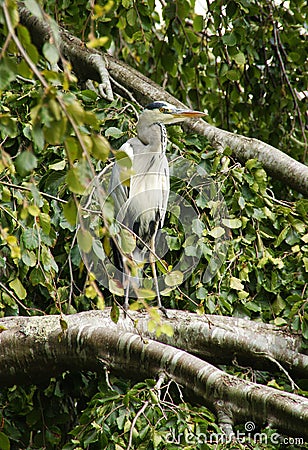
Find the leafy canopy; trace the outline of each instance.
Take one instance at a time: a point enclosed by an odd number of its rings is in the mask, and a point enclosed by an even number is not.
[[[8,30],[4,14],[0,11],[1,30],[0,105],[1,156],[0,163],[0,315],[37,314],[82,311],[114,303],[115,296],[88,275],[81,258],[78,246],[89,246],[89,237],[83,230],[76,239],[76,217],[79,200],[93,174],[103,169],[115,150],[133,134],[139,106],[117,97],[112,103],[97,97],[95,92],[81,88],[65,61],[60,72],[54,65],[62,61],[55,45],[46,42],[41,55],[33,44],[26,28],[19,23],[16,2],[8,1],[10,20],[29,60],[22,58]],[[194,1],[183,0],[163,3],[159,14],[154,1],[110,0],[101,5],[79,0],[73,2],[45,0],[41,4],[50,17],[93,46],[101,46],[165,87],[180,100],[208,113],[208,121],[220,127],[263,140],[304,162],[307,157],[305,130],[303,125],[305,104],[300,98],[305,86],[307,43],[304,38],[307,23],[305,1],[299,0],[290,2],[246,1],[211,2],[204,16],[194,13]],[[214,219],[217,204],[209,203],[205,192],[175,184],[172,188],[194,203],[200,221],[193,224],[192,232],[197,243],[194,247],[185,236],[175,213],[168,216],[164,232],[169,251],[165,259],[168,267],[174,267],[183,251],[191,257],[200,256],[200,262],[188,282],[163,296],[164,306],[208,313],[235,315],[291,327],[308,339],[307,285],[308,253],[307,200],[269,178],[258,161],[250,159],[244,168],[234,161],[228,151],[221,156],[200,136],[183,134],[177,126],[169,129],[170,153],[182,156],[200,165],[211,177],[227,205],[228,218],[218,226]],[[128,424],[146,401],[153,406],[137,422],[133,437],[140,447],[152,444],[153,448],[166,448],[160,438],[168,421],[176,420],[178,429],[184,429],[182,405],[178,407],[175,418],[169,419],[171,405],[163,405],[163,420],[147,384],[133,388],[123,384],[113,398],[105,386],[89,403],[85,412],[80,415],[100,382],[94,374],[74,375],[68,386],[66,374],[60,381],[52,380],[45,390],[13,388],[0,395],[4,421],[0,429],[0,448],[9,449],[7,437],[20,448],[61,448],[95,448],[91,443],[100,442],[101,448],[124,448],[130,437]],[[208,283],[204,282],[203,274],[212,260],[216,240],[222,232],[228,237],[228,247],[225,261]],[[193,412],[184,405],[185,415],[195,427],[207,427],[214,421],[207,411]],[[116,412],[116,432],[104,418],[107,410]],[[33,63],[45,81],[44,86],[28,64]],[[24,3],[34,12],[38,6],[29,0]],[[101,238],[108,240],[110,230],[101,230]],[[50,398],[48,411],[40,405]],[[27,447],[32,434],[33,446]],[[71,392],[71,381],[77,390]],[[71,439],[67,433],[74,428]]]

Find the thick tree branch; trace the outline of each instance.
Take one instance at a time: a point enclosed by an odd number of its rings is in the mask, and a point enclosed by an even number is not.
[[[145,337],[179,348],[216,364],[230,364],[235,361],[242,365],[248,365],[249,367],[276,370],[282,364],[288,371],[307,376],[308,370],[308,355],[302,349],[302,341],[301,336],[290,333],[280,327],[238,318],[211,315],[201,316],[184,311],[174,310],[168,310],[168,319],[164,319],[164,323],[169,323],[174,331],[173,336],[161,335],[157,338],[155,332],[148,332],[149,315],[140,313],[130,312],[132,320],[120,321],[117,327],[123,331],[139,334]],[[106,308],[103,312],[99,311],[81,312],[78,316],[99,325],[101,320],[107,320],[109,325],[110,308]],[[11,323],[11,318],[2,318],[0,322],[4,327]],[[15,318],[14,323],[19,321]]]
[[[277,369],[280,364],[290,371],[304,376],[308,376],[308,355],[303,353],[301,348],[302,344],[301,336],[292,334],[282,328],[271,325],[238,318],[212,315],[201,316],[183,311],[168,310],[169,319],[163,320],[174,328],[174,336],[161,335],[157,340],[184,350],[216,364],[228,364],[235,360],[242,365],[248,365],[255,368],[262,368]],[[145,336],[156,339],[155,333],[148,333],[148,317],[144,319],[138,318],[137,330]],[[134,332],[133,325],[128,331]]]
[[[162,370],[168,376],[183,386],[190,397],[215,409],[228,405],[230,419],[235,423],[248,419],[260,424],[265,421],[285,432],[298,436],[308,437],[308,400],[297,395],[279,391],[231,376],[185,351],[173,347],[150,339],[143,340],[139,334],[128,331],[132,326],[129,320],[122,320],[116,325],[110,319],[107,311],[76,314],[64,317],[68,327],[65,331],[61,328],[59,316],[29,317],[15,317],[1,319],[0,348],[0,383],[5,384],[12,384],[19,381],[36,383],[41,379],[58,374],[65,370],[101,370],[101,361],[115,373],[121,376],[139,379],[157,376]],[[172,319],[175,326],[177,319]],[[134,312],[136,317],[141,315]]]
[[[103,54],[93,49],[89,49],[77,38],[71,35],[59,26],[60,50],[64,57],[70,61],[77,76],[82,80],[92,79],[92,80],[105,83],[107,79],[101,80],[102,68],[105,74],[105,62],[107,69],[115,82],[114,89],[124,97],[127,97],[127,92],[143,105],[151,101],[159,99],[165,100],[179,106],[185,106],[159,86],[144,75],[108,54]],[[302,164],[270,145],[256,139],[249,138],[220,129],[211,125],[203,120],[199,120],[197,123],[193,122],[186,125],[190,130],[207,137],[212,146],[222,151],[227,147],[231,149],[235,157],[242,162],[252,158],[256,158],[261,161],[265,169],[276,178],[284,182],[308,197],[308,167]],[[50,38],[51,34],[48,24],[36,17],[32,16],[24,6],[20,6],[19,10],[21,23],[29,29],[34,44],[39,48]],[[101,67],[97,62],[100,57],[103,65]]]

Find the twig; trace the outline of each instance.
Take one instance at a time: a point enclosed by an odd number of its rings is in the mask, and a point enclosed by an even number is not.
[[[12,189],[21,190],[31,192],[31,188],[25,187],[27,186],[18,185],[0,180],[0,184],[1,184],[8,187]],[[51,199],[63,204],[67,204],[68,203],[67,201],[53,195],[39,191],[39,194],[43,196],[44,197]]]
[[[34,63],[33,63],[31,59],[28,55],[18,38],[15,33],[15,31],[13,27],[8,9],[6,3],[4,2],[2,6],[3,8],[5,20],[8,28],[8,30],[16,46],[27,64],[39,80],[44,88],[46,89],[48,88],[48,84],[45,79],[41,74]]]
[[[280,51],[280,47],[282,47],[281,41],[280,39],[279,30],[278,32],[276,21],[273,21],[274,41],[276,49],[277,55],[279,61],[283,76],[285,79],[293,99],[294,105],[298,118],[304,142],[305,149],[305,153],[306,155],[307,145],[307,141],[305,133],[305,127],[302,120],[301,113],[300,109],[298,104],[296,95],[293,89],[286,71],[283,59]]]
[[[142,106],[135,98],[132,94],[131,92],[118,82],[115,79],[109,75],[109,77],[113,84],[126,94],[129,99],[140,107],[142,107]]]
[[[294,392],[294,390],[298,390],[300,389],[299,387],[293,380],[285,368],[273,357],[269,354],[265,352],[255,352],[256,354],[264,356],[266,358],[278,366],[279,369],[285,374],[289,381],[291,385],[291,388]]]
[[[0,286],[9,296],[13,298],[16,303],[18,304],[26,311],[29,316],[32,315],[28,312],[31,311],[36,311],[40,313],[42,313],[42,311],[36,308],[31,308],[24,305],[16,296],[13,291],[9,289],[1,282],[0,281]]]
[[[137,421],[140,416],[145,410],[147,407],[149,403],[149,401],[146,401],[140,410],[138,411],[133,420],[131,426],[129,438],[129,442],[126,450],[128,450],[131,448],[133,436],[133,431]]]

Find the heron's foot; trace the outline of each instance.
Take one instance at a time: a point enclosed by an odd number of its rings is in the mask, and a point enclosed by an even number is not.
[[[167,310],[164,306],[160,305],[159,304],[159,309],[161,310],[165,317],[166,318],[168,319],[169,318],[168,315]]]

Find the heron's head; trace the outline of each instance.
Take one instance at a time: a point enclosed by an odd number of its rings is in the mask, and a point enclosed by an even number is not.
[[[188,109],[180,109],[173,105],[163,101],[155,101],[145,107],[141,115],[142,119],[146,119],[146,122],[150,125],[151,123],[174,124],[192,118],[197,118],[201,117],[205,115],[205,113]]]

